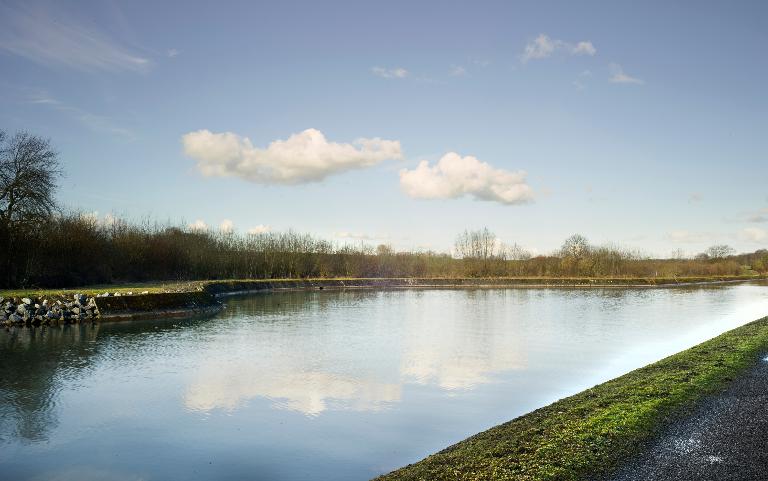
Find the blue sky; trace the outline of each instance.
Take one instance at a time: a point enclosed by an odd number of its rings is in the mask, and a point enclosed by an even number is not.
[[[189,224],[199,220],[215,230],[226,219],[241,233],[254,228],[295,229],[346,242],[388,242],[399,248],[449,249],[458,231],[487,226],[506,242],[515,242],[541,253],[556,249],[566,236],[579,231],[595,243],[612,242],[663,256],[678,248],[693,254],[714,243],[729,243],[742,252],[768,247],[768,97],[764,91],[768,72],[768,4],[760,1],[603,2],[289,2],[17,2],[0,0],[0,127],[12,132],[21,128],[52,139],[67,173],[58,196],[66,206],[84,211]]]

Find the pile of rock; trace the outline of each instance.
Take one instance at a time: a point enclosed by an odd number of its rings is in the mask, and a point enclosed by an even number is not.
[[[98,320],[100,314],[95,298],[80,294],[74,294],[72,302],[65,299],[54,299],[6,298],[0,297],[0,324],[8,326],[19,325],[35,326],[44,325],[59,325]]]

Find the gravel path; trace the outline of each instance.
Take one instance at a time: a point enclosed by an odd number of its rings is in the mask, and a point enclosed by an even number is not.
[[[722,393],[705,399],[692,411],[692,415],[681,419],[664,429],[656,440],[641,454],[627,463],[612,480],[617,481],[709,481],[764,481],[768,480],[768,360],[764,359],[743,376],[735,381]]]

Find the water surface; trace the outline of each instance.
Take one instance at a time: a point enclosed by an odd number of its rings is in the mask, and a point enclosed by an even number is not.
[[[266,293],[226,299],[229,308],[211,318],[120,323],[0,332],[0,479],[19,480],[364,480],[416,460],[479,431],[683,349],[768,313],[768,287],[762,284],[663,289],[552,289],[360,290]]]

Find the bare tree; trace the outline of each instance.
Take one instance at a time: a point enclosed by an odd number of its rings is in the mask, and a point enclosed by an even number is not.
[[[51,215],[57,209],[54,197],[58,179],[62,176],[58,161],[58,155],[52,148],[49,140],[21,131],[10,137],[5,132],[0,130],[0,226],[6,230],[17,224],[38,221]]]
[[[561,247],[560,253],[564,257],[580,258],[586,255],[591,250],[587,239],[583,236],[579,234],[574,234],[566,239]]]
[[[714,245],[708,248],[705,252],[710,259],[721,259],[735,254],[735,249],[728,245],[724,244]]]
[[[455,242],[455,251],[461,257],[467,259],[490,259],[499,256],[499,244],[495,235],[487,228],[473,231],[466,230],[458,236]]]

